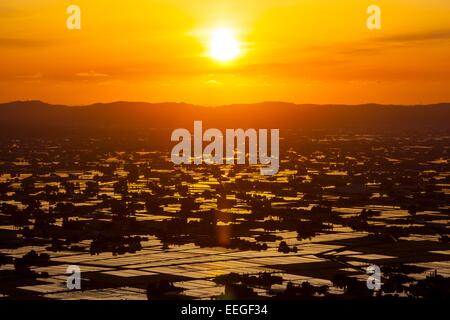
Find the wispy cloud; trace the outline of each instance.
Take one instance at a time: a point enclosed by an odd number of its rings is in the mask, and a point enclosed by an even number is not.
[[[38,73],[34,74],[30,74],[20,75],[16,76],[16,78],[21,79],[38,79],[42,78],[42,74],[41,73]]]
[[[450,29],[444,29],[442,30],[433,30],[425,32],[417,33],[412,33],[395,35],[376,38],[375,41],[379,42],[400,43],[411,43],[424,42],[450,40]]]
[[[450,29],[444,29],[440,30],[432,30],[424,32],[409,33],[383,36],[374,38],[360,40],[352,42],[346,42],[323,45],[311,46],[304,49],[310,52],[325,52],[329,55],[337,54],[341,56],[349,56],[353,57],[358,56],[367,56],[377,54],[387,49],[400,49],[408,47],[418,47],[430,45],[436,42],[450,41]]]
[[[52,42],[47,40],[36,40],[20,38],[0,38],[0,47],[3,48],[33,48],[47,46],[52,44]]]
[[[209,79],[211,80],[208,80],[204,83],[211,86],[218,86],[222,85],[222,82],[219,81],[214,79]]]
[[[93,70],[91,70],[87,72],[80,72],[75,74],[77,77],[92,78],[108,77],[108,75],[106,74],[97,72]]]
[[[19,11],[17,9],[1,5],[0,6],[0,17],[3,18],[7,18],[16,16]]]

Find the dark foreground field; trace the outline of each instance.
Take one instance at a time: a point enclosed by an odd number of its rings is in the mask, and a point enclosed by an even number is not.
[[[134,131],[108,128],[64,131],[42,124],[30,134],[23,122],[20,131],[12,132],[0,139],[0,293],[4,299],[166,299],[184,298],[341,299],[388,296],[434,299],[449,298],[450,256],[449,221],[450,185],[449,154],[450,136],[444,127],[390,132],[356,129],[301,130],[293,128],[282,130],[280,172],[274,176],[260,176],[258,166],[193,166],[174,166],[170,161],[170,125],[165,129],[138,128]],[[366,267],[372,263],[381,267],[383,285],[380,292],[375,293],[366,288]],[[82,273],[82,290],[69,291],[66,287],[68,265],[78,265]]]

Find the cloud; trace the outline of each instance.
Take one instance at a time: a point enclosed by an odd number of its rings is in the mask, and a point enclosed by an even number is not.
[[[0,38],[0,47],[5,48],[33,48],[46,46],[51,44],[51,42],[46,40],[35,40],[19,38]]]
[[[118,80],[111,80],[98,82],[98,85],[103,86],[121,86],[126,85],[127,82],[126,81],[117,79]]]
[[[27,80],[34,79],[38,79],[42,78],[42,74],[41,73],[37,73],[35,74],[30,74],[20,75],[16,76],[16,78],[21,79],[29,79]]]
[[[108,77],[108,75],[107,74],[99,73],[93,70],[91,70],[87,72],[82,72],[74,74],[78,77],[91,78],[93,78]]]
[[[205,83],[208,85],[214,86],[218,86],[222,85],[222,82],[218,81],[219,80],[209,79],[211,80],[207,80]]]
[[[0,17],[3,18],[7,18],[16,16],[19,11],[19,10],[9,7],[8,7],[1,5],[0,8]]]
[[[345,42],[332,44],[312,46],[305,48],[305,52],[317,53],[318,52],[325,53],[329,56],[337,55],[349,57],[366,56],[375,55],[387,49],[401,49],[407,47],[419,47],[432,44],[437,41],[450,41],[450,29],[442,29],[440,30],[432,30],[424,32],[420,32],[400,34],[371,38],[363,39],[351,42]]]
[[[423,42],[450,40],[450,29],[444,29],[442,30],[434,30],[425,32],[417,33],[403,34],[381,37],[374,40],[378,42],[399,43]]]

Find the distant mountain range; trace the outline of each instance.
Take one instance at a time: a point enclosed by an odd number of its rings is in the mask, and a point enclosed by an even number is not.
[[[86,128],[96,129],[107,128],[113,129],[118,128],[128,129],[139,128],[192,128],[194,120],[202,120],[205,128],[217,127],[222,128],[261,128],[337,130],[355,130],[359,131],[374,130],[413,130],[450,131],[450,103],[429,105],[407,106],[370,104],[360,105],[313,105],[295,104],[280,102],[266,102],[251,104],[237,104],[214,107],[207,107],[181,103],[157,103],[125,102],[103,103],[81,106],[50,105],[40,101],[17,101],[8,103],[0,104],[0,129],[53,128],[75,129]]]

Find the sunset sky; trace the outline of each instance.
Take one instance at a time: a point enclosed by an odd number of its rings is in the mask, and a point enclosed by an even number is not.
[[[185,0],[70,0],[1,0],[0,8],[0,102],[33,99],[73,105],[121,100],[154,102],[177,101],[207,105],[278,100],[301,103],[364,103],[369,102],[411,104],[450,101],[450,0],[239,0],[215,1]],[[229,30],[240,52],[228,62],[213,57],[211,50],[215,30]],[[382,12],[382,30],[368,30],[366,8],[372,4],[380,5]],[[67,30],[66,25],[66,7],[76,3],[81,9],[81,30]]]

